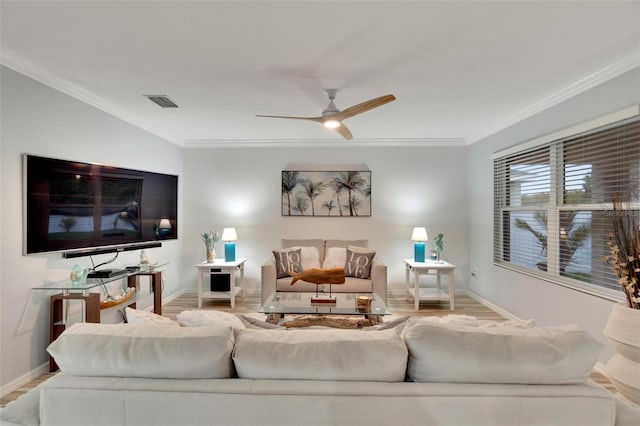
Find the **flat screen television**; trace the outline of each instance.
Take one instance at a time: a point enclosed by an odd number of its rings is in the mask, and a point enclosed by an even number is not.
[[[24,254],[73,251],[83,249],[111,248],[115,251],[142,243],[178,238],[178,176],[102,165],[48,158],[24,154],[23,165]]]

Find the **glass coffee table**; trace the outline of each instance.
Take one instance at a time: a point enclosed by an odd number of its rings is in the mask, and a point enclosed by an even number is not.
[[[293,292],[277,292],[268,296],[258,312],[267,314],[267,322],[277,324],[286,314],[331,315],[362,315],[374,324],[382,322],[382,316],[391,314],[381,297],[375,294],[369,293],[332,293],[335,298],[335,303],[329,303],[325,302],[317,303],[312,303],[312,298],[317,295],[312,292],[307,293]],[[357,296],[368,296],[371,300],[369,304],[364,306],[357,306]]]

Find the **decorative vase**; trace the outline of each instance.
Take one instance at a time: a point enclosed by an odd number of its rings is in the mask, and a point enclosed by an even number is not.
[[[605,371],[619,392],[631,402],[640,405],[640,310],[629,308],[625,303],[621,302],[614,305],[611,314],[603,332],[611,341],[618,354],[614,355],[605,366]]]
[[[215,259],[216,255],[213,245],[206,245],[206,257],[207,263],[213,263]]]

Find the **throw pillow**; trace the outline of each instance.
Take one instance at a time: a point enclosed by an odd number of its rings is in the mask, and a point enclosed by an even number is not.
[[[169,318],[150,312],[142,310],[133,309],[129,307],[126,307],[125,311],[127,323],[132,325],[137,324],[144,323],[148,323],[168,325],[178,326],[179,324],[173,320]]]
[[[289,277],[289,271],[295,272],[297,273],[302,272],[302,258],[301,254],[302,250],[298,248],[293,250],[289,249],[278,250],[274,250],[273,253],[275,257],[277,278]]]
[[[279,325],[274,324],[246,315],[240,315],[239,317],[242,321],[247,329],[275,329],[286,330],[286,328]]]
[[[242,321],[235,315],[227,312],[212,310],[186,310],[179,313],[176,318],[180,326],[185,327],[199,327],[215,325],[221,325],[231,327],[236,334],[246,328]]]
[[[346,263],[346,248],[338,247],[332,247],[327,249],[322,267],[324,269],[330,269],[344,267]]]
[[[320,269],[320,255],[318,249],[315,247],[307,247],[298,246],[287,249],[290,250],[294,250],[301,249],[301,265],[303,270],[314,269]]]
[[[346,253],[345,276],[366,279],[370,279],[372,261],[375,256],[375,251],[368,251],[366,252],[352,249],[352,247],[348,247]]]

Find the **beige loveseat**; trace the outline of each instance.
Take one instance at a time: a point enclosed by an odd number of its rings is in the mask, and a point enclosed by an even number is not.
[[[275,292],[316,292],[316,288],[319,292],[329,292],[329,285],[316,286],[315,284],[303,281],[299,281],[291,285],[292,278],[288,276],[280,278],[277,277],[276,259],[272,253],[270,257],[261,267],[261,301],[265,301],[267,297]],[[372,293],[382,298],[386,304],[387,298],[387,266],[376,256],[372,260],[370,276],[368,279],[347,277],[344,284],[331,286],[331,291],[337,293]],[[325,260],[329,261],[327,254],[332,256],[338,254],[339,249],[345,249],[349,247],[368,247],[368,240],[334,240],[312,239],[281,239],[281,248],[290,248],[299,247],[303,249],[316,248],[319,255],[319,263],[316,267],[327,267]]]

